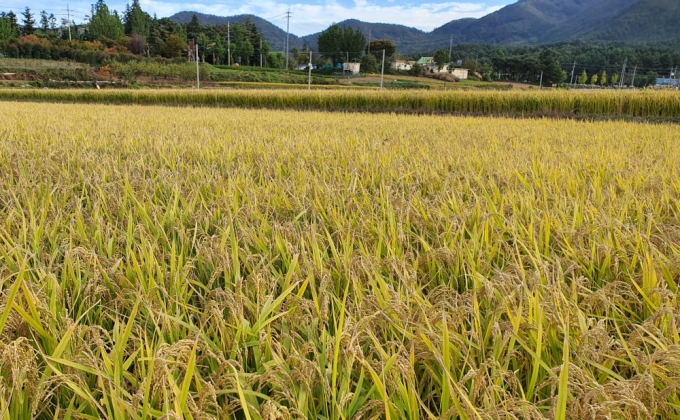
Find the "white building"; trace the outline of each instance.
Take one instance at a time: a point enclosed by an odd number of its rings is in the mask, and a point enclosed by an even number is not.
[[[392,64],[392,68],[396,70],[401,70],[406,71],[411,70],[416,63],[415,61],[397,60]]]
[[[356,75],[360,73],[360,63],[356,63],[351,62],[347,63],[343,63],[343,71],[345,75]]]
[[[445,64],[439,69],[435,63],[428,63],[425,68],[432,73],[449,73],[461,80],[465,80],[469,78],[468,77],[469,70],[467,69],[455,67],[453,64]]]
[[[468,74],[469,70],[468,69],[460,68],[453,68],[451,73],[456,77],[461,80],[465,80],[468,79]]]

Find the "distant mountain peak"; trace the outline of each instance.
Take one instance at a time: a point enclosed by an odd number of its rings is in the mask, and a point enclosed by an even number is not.
[[[399,52],[413,54],[424,53],[448,47],[451,40],[456,44],[470,44],[474,43],[506,45],[536,44],[578,40],[677,45],[680,37],[676,22],[680,22],[680,1],[676,0],[520,0],[480,19],[468,18],[451,21],[428,33],[418,29],[391,23],[370,23],[355,19],[342,20],[339,25],[362,30],[368,39],[369,31],[372,39],[390,39],[396,44]],[[242,22],[250,18],[270,43],[274,51],[284,50],[285,31],[272,23],[253,15],[223,17],[188,11],[175,14],[170,19],[184,23],[189,22],[195,13],[202,24],[225,24],[229,21]],[[305,44],[316,48],[319,33],[301,37],[290,34],[290,46],[300,48]]]

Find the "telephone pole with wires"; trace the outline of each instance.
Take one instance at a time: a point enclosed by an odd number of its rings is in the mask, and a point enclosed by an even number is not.
[[[383,49],[382,53],[382,57],[381,76],[381,81],[380,88],[381,92],[383,90],[384,78],[385,57],[385,49]]]
[[[312,64],[313,58],[312,54],[313,54],[311,49],[310,48],[309,54],[308,73],[308,90],[311,90],[311,86],[312,70]]]
[[[287,22],[286,41],[285,45],[286,51],[285,50],[286,58],[286,69],[288,72],[289,68],[289,49],[290,51],[289,44],[290,20],[291,14],[290,9],[289,8],[286,13]]]
[[[200,78],[199,73],[200,75],[199,66],[199,58],[198,43],[196,39],[195,41],[195,54],[196,68],[197,86],[197,90],[201,89],[200,88]]]
[[[634,81],[635,83],[636,74],[637,70],[637,66],[635,66],[633,75],[631,83],[631,87],[635,88]]]
[[[227,40],[228,42],[228,66],[231,66],[231,52],[230,48],[231,44],[230,39],[230,22],[228,22]]]
[[[67,24],[69,36],[69,41],[73,40],[72,39],[71,32],[71,27],[70,8],[68,2],[67,5],[67,12],[68,26]]]
[[[619,86],[620,88],[623,87],[624,77],[625,79],[625,74],[627,63],[627,57],[624,61],[624,62],[621,75],[619,81]]]

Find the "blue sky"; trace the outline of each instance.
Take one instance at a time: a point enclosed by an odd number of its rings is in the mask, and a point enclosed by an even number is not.
[[[286,2],[271,0],[217,0],[216,2],[195,0],[139,0],[144,10],[162,17],[184,10],[197,11],[222,16],[251,13],[260,16],[285,29],[286,21],[284,14],[289,7],[292,13],[291,33],[302,36],[323,30],[332,23],[351,18],[372,22],[401,24],[429,31],[452,20],[467,17],[481,17],[517,0],[486,0],[482,2],[470,0],[453,1],[449,0],[426,0],[420,3],[408,0],[293,0]],[[66,3],[43,0],[0,0],[0,10],[22,10],[27,4],[35,11],[45,10],[56,15],[64,15],[66,11]],[[68,3],[77,22],[83,21],[90,10],[91,1],[76,0]],[[106,0],[111,9],[123,10],[128,0]]]

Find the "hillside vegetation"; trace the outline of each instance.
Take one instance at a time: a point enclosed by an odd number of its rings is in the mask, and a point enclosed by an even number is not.
[[[385,23],[372,23],[351,19],[339,22],[339,25],[362,30],[366,35],[370,30],[374,39],[390,39],[395,43],[401,53],[416,54],[447,47],[452,36],[456,44],[494,44],[498,45],[541,44],[577,40],[585,40],[597,42],[622,42],[630,44],[651,44],[659,46],[677,46],[680,41],[680,31],[676,28],[680,18],[680,2],[673,0],[520,0],[479,19],[468,18],[452,21],[430,32],[404,26]],[[284,30],[257,17],[252,17],[259,29],[265,31],[272,44],[282,46],[286,35]],[[301,36],[291,36],[291,45],[300,48],[305,44],[315,49],[319,33]],[[245,16],[219,17],[195,13],[201,22],[222,23],[243,20]],[[187,23],[195,12],[181,12],[170,18]]]

